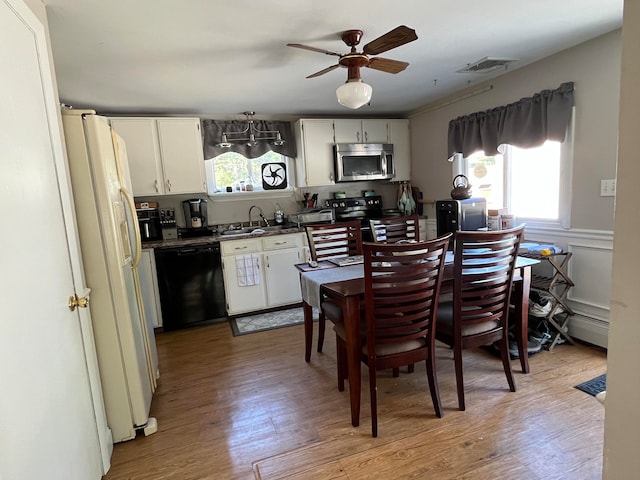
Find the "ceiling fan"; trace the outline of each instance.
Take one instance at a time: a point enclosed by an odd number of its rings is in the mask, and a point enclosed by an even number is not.
[[[360,76],[360,68],[365,67],[389,73],[397,74],[407,68],[410,63],[401,61],[378,57],[371,57],[413,41],[418,38],[414,30],[405,26],[399,26],[363,46],[362,52],[357,52],[356,47],[361,41],[363,34],[363,30],[348,30],[342,33],[341,37],[343,42],[351,48],[350,52],[345,54],[296,43],[288,43],[287,46],[309,50],[339,57],[338,63],[310,75],[305,78],[314,78],[329,72],[341,66],[348,68],[347,80],[345,84],[340,86],[337,91],[338,102],[350,108],[358,108],[370,101],[372,90],[371,86],[363,82]]]

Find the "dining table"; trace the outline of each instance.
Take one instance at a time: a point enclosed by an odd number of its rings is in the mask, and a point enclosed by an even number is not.
[[[305,348],[305,361],[310,363],[313,337],[313,309],[319,309],[323,299],[329,299],[342,309],[345,331],[345,341],[347,348],[348,377],[352,425],[359,426],[361,393],[361,334],[360,329],[361,311],[360,304],[364,297],[364,268],[362,264],[339,267],[330,265],[325,261],[317,267],[312,267],[305,263],[296,265],[300,273],[304,322]],[[530,373],[527,350],[528,338],[528,313],[532,266],[540,262],[536,259],[518,256],[515,267],[511,302],[515,309],[515,330],[521,368],[523,373]],[[452,251],[448,253],[443,274],[441,294],[453,290],[454,274]]]

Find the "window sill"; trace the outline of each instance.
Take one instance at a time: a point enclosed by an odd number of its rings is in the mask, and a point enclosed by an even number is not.
[[[244,192],[230,192],[210,193],[209,196],[213,202],[227,202],[241,200],[279,198],[289,198],[294,195],[294,191],[291,187],[286,189],[266,191],[265,190]]]

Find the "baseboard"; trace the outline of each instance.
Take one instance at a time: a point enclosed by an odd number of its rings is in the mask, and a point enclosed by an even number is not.
[[[580,315],[575,315],[569,319],[569,334],[575,338],[606,349],[608,344],[608,322]]]

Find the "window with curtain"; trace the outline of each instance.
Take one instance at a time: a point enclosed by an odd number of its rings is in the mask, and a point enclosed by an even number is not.
[[[262,164],[267,163],[283,163],[285,167],[287,180],[291,180],[290,160],[297,156],[296,145],[290,122],[276,121],[254,120],[254,124],[257,130],[256,138],[259,144],[250,147],[246,142],[231,142],[231,147],[219,147],[224,132],[243,132],[247,127],[247,121],[202,120],[203,138],[205,160],[210,194],[223,193],[254,192],[262,192]],[[269,131],[278,131],[284,141],[284,145],[275,145],[271,140],[265,140],[259,132]],[[292,187],[288,186],[281,191],[290,191]]]
[[[569,229],[570,221],[572,147],[573,83],[565,83],[555,90],[547,90],[509,105],[453,119],[449,125],[449,153],[454,161],[453,175],[464,174],[469,178],[474,196],[487,197],[488,208],[506,208],[521,222],[525,222],[530,226],[556,226]]]

